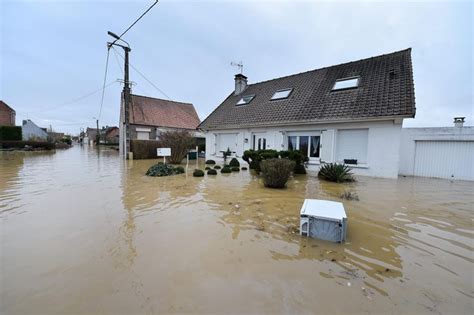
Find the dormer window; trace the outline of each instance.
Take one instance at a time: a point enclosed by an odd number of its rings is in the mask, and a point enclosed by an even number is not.
[[[273,95],[271,99],[271,100],[275,100],[288,98],[291,93],[294,90],[291,88],[287,89],[284,89],[276,91]]]
[[[244,105],[250,103],[255,96],[256,95],[245,95],[244,97],[243,95],[241,99],[240,99],[236,105]]]
[[[357,88],[359,84],[359,81],[360,77],[351,77],[349,78],[337,79],[333,87],[332,91],[339,90],[350,89]]]

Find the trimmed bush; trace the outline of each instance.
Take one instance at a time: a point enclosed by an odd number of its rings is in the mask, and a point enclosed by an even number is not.
[[[205,163],[206,164],[213,165],[217,163],[213,160],[211,158],[210,160],[206,160]]]
[[[208,166],[207,167],[206,165],[205,170],[210,170],[212,168]]]
[[[242,167],[241,170],[245,171],[249,168],[246,167]]]
[[[275,158],[282,158],[294,161],[295,163],[295,174],[306,174],[306,171],[304,169],[304,173],[297,173],[299,172],[303,172],[303,168],[299,165],[305,165],[303,164],[309,160],[307,156],[298,150],[283,151],[269,150],[246,150],[241,158],[249,164],[249,168],[255,170],[258,174],[260,171],[260,162],[264,160]]]
[[[217,170],[213,169],[209,169],[207,172],[208,175],[217,175]]]
[[[159,142],[155,140],[130,140],[130,149],[132,153],[133,151],[133,159],[157,159],[157,150],[160,146]],[[168,161],[168,157],[166,160]]]
[[[265,186],[271,188],[284,188],[295,166],[295,162],[287,159],[269,159],[261,162],[260,165],[263,178]]]
[[[11,141],[21,141],[22,139],[22,128],[19,126],[0,126],[0,140]]]
[[[295,174],[305,174],[307,173],[304,165],[302,164],[296,164],[294,169],[293,172]]]
[[[221,169],[221,173],[231,173],[232,172],[231,168],[227,167],[225,167]]]
[[[160,162],[160,163],[154,165],[150,167],[146,173],[147,176],[158,176],[156,177],[169,176],[184,173],[184,168],[179,166],[180,167],[172,167],[174,166],[168,164],[164,164]]]
[[[193,177],[203,177],[204,175],[204,171],[203,171],[199,169],[195,169],[193,173]]]
[[[234,172],[239,172],[240,170],[240,168],[238,167],[231,167],[231,171]]]
[[[221,169],[221,166],[217,165],[213,167],[215,168],[214,169],[218,170]]]
[[[27,150],[25,149],[31,150],[29,149],[48,150],[52,150],[56,148],[56,144],[54,143],[47,142],[25,141],[0,141],[0,149],[20,149]]]
[[[325,180],[339,183],[344,182],[351,182],[356,181],[350,169],[347,165],[335,163],[329,163],[321,166],[318,175],[318,177]]]
[[[230,167],[240,167],[240,163],[236,158],[232,158],[229,164]]]

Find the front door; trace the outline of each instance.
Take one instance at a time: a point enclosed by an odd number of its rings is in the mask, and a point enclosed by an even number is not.
[[[262,150],[266,149],[266,134],[264,133],[258,134],[260,133],[255,133],[257,134],[253,134],[253,144],[252,148],[255,150]]]

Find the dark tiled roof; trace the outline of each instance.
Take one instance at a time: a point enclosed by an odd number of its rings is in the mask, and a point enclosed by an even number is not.
[[[130,123],[133,124],[154,126],[161,127],[181,128],[186,129],[196,129],[200,122],[200,120],[193,105],[189,103],[184,103],[160,99],[136,95],[131,95],[130,118]]]
[[[203,121],[199,127],[206,130],[211,129],[223,129],[296,123],[340,121],[375,119],[387,117],[415,117],[415,101],[411,57],[411,48],[393,53],[324,68],[248,85],[245,91],[237,96],[232,93]],[[332,91],[336,79],[360,76],[358,88]],[[275,91],[293,87],[293,91],[287,99],[270,101]],[[243,95],[255,95],[254,99],[247,105],[239,106],[235,105]]]

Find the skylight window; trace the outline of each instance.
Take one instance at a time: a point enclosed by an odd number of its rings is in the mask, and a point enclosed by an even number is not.
[[[289,89],[285,89],[276,91],[273,95],[271,99],[271,100],[284,99],[288,97],[291,93],[293,89],[291,88]]]
[[[256,95],[246,95],[242,97],[236,105],[244,105],[250,103],[255,96]]]
[[[359,83],[359,77],[351,77],[353,78],[349,78],[339,79],[336,81],[332,90],[339,90],[346,89],[357,88]]]

